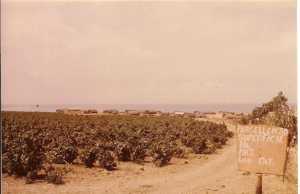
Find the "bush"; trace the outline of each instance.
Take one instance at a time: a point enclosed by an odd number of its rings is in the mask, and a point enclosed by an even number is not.
[[[40,140],[40,139],[25,135],[23,136],[19,134],[18,138],[14,139],[9,142],[7,142],[7,150],[3,155],[3,164],[4,172],[8,172],[8,174],[13,174],[19,176],[27,176],[28,173],[32,173],[37,171],[41,169],[45,156]]]
[[[117,157],[119,161],[130,161],[131,159],[131,150],[130,145],[126,143],[119,142],[116,144],[116,148],[115,150]]]
[[[202,154],[206,147],[205,143],[205,139],[203,138],[195,138],[195,139],[191,146],[194,153],[198,154]]]
[[[242,116],[239,121],[240,124],[245,125],[249,124],[250,120],[249,120],[248,116]]]
[[[69,146],[62,145],[55,149],[54,149],[56,153],[55,154],[53,162],[59,164],[71,163],[76,159],[78,155],[78,151],[76,147],[72,146],[69,145]]]
[[[152,158],[153,163],[158,167],[164,166],[164,165],[168,164],[172,157],[174,149],[167,143],[165,142],[158,142],[157,144],[153,145],[151,152]]]
[[[82,161],[85,165],[85,166],[89,168],[93,167],[95,162],[97,158],[97,155],[99,151],[98,148],[89,148],[84,150],[80,153],[81,162]]]
[[[215,152],[217,148],[216,146],[211,140],[207,139],[205,142],[204,147],[205,145],[205,147],[202,152],[204,154],[210,154]]]
[[[108,150],[101,149],[98,154],[97,157],[97,158],[99,162],[100,167],[105,168],[107,170],[115,170],[117,166],[117,163],[115,162],[115,158],[112,151],[108,151]]]
[[[289,130],[289,141],[291,145],[295,144],[297,141],[297,117],[293,111],[289,106],[287,102],[288,100],[286,96],[284,96],[283,92],[279,92],[277,96],[273,97],[269,102],[263,104],[259,107],[255,107],[250,115],[249,114],[248,120],[253,124],[265,124],[274,125],[280,127],[285,128]]]
[[[136,146],[132,149],[131,160],[134,161],[139,162],[143,161],[146,156],[147,148],[146,149],[145,145],[140,144]]]

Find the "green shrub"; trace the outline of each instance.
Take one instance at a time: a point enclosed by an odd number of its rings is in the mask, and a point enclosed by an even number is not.
[[[7,142],[7,150],[3,155],[3,162],[4,172],[8,172],[8,174],[13,174],[19,176],[26,176],[28,173],[37,171],[41,169],[45,156],[41,143],[39,139],[25,134],[25,135],[18,134],[18,138],[14,139],[13,139],[9,142]]]
[[[158,167],[164,166],[164,165],[168,164],[172,157],[174,149],[166,142],[158,142],[158,143],[153,145],[152,148],[151,152],[152,158],[153,163]]]
[[[53,162],[59,164],[71,163],[76,159],[78,155],[78,151],[76,147],[72,146],[61,145],[57,148],[54,148],[55,152],[56,152],[54,158]]]
[[[197,121],[191,118],[169,117],[168,116],[158,117],[124,116],[115,115],[111,116],[92,116],[69,115],[53,113],[13,112],[1,112],[2,134],[2,148],[3,153],[2,157],[3,163],[2,168],[3,172],[28,177],[28,184],[33,179],[36,173],[40,171],[42,166],[46,164],[56,163],[67,164],[74,162],[78,158],[86,167],[92,167],[97,163],[103,168],[110,170],[116,169],[117,165],[117,160],[122,161],[144,162],[146,157],[152,157],[155,165],[160,166],[166,165],[170,161],[172,157],[184,157],[184,150],[188,147],[196,153],[211,153],[225,144],[232,133],[228,131],[224,124],[216,124],[211,122]],[[50,182],[61,182],[59,173],[56,177],[55,172],[49,171],[48,175]]]
[[[97,158],[99,162],[100,167],[105,168],[107,170],[115,170],[117,166],[117,164],[115,160],[115,158],[112,151],[108,151],[108,150],[101,149],[98,154],[97,157]]]
[[[115,150],[117,157],[119,161],[130,161],[131,159],[131,152],[132,152],[129,144],[127,143],[118,142],[116,145],[116,149]]]
[[[99,152],[98,148],[87,148],[89,149],[82,150],[80,154],[81,161],[85,164],[85,166],[89,168],[93,167],[95,162],[96,162],[97,156],[97,155]]]

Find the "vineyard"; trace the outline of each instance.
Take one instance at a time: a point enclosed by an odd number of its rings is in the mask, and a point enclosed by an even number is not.
[[[233,133],[227,130],[226,124],[218,124],[206,121],[197,121],[188,118],[172,117],[149,117],[108,115],[104,116],[84,116],[68,115],[57,113],[10,112],[1,112],[2,136],[2,171],[10,175],[22,176],[26,176],[26,182],[31,183],[36,179],[42,178],[52,183],[57,184],[63,183],[62,177],[65,172],[61,169],[57,169],[54,164],[64,164],[68,165],[73,163],[82,164],[89,168],[96,167],[100,167],[109,170],[116,170],[119,161],[129,161],[138,163],[142,163],[149,159],[153,162],[155,166],[160,167],[168,164],[172,157],[176,157],[181,158],[185,157],[188,150],[196,154],[210,154],[222,147]]]

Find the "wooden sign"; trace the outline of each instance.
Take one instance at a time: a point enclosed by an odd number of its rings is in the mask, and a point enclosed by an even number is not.
[[[284,173],[285,164],[287,152],[288,134],[288,130],[286,129],[271,126],[251,125],[246,126],[242,126],[237,129],[238,151],[238,169],[242,171],[247,171],[256,173],[269,174],[283,175]]]

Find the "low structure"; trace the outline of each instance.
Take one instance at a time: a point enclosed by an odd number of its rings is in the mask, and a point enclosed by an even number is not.
[[[98,111],[94,109],[83,110],[79,109],[68,109],[64,108],[66,109],[57,109],[56,112],[59,113],[74,115],[90,114],[98,114]]]
[[[157,116],[161,116],[162,114],[162,112],[161,111],[149,110],[145,110],[142,114],[142,115],[147,116],[155,116],[153,117]]]
[[[172,113],[171,112],[171,116],[184,116],[185,112],[176,111]]]
[[[125,110],[125,112],[127,115],[131,115],[138,116],[140,115],[140,112],[136,110]]]
[[[67,109],[65,113],[65,114],[78,115],[82,114],[85,112],[83,110],[79,109]]]
[[[84,110],[83,113],[86,114],[98,114],[98,111],[95,109],[87,109],[89,110]]]
[[[67,113],[68,109],[56,109],[56,113]]]
[[[119,111],[116,109],[110,109],[108,110],[104,110],[103,113],[106,114],[110,114],[114,115],[119,114]]]

